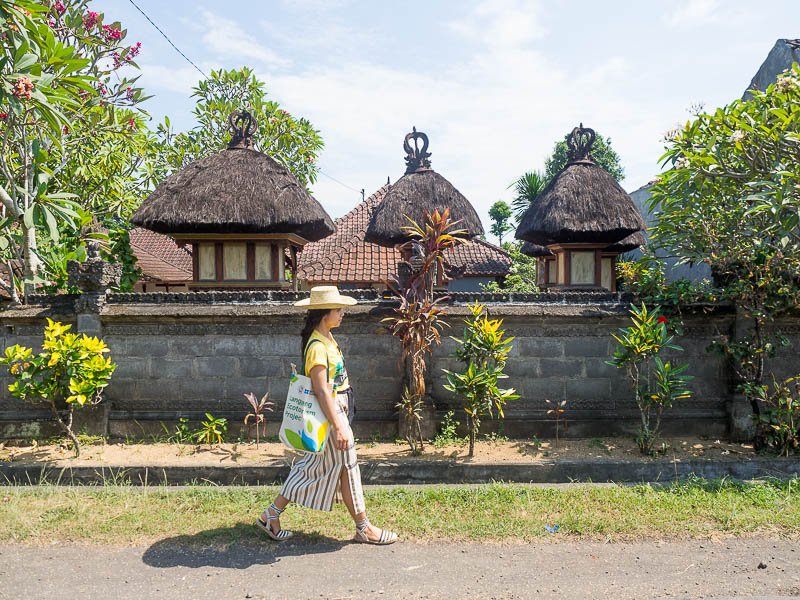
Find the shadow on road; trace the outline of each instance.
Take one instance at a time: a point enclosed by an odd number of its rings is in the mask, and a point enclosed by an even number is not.
[[[192,568],[213,567],[236,569],[245,569],[253,565],[264,565],[274,563],[287,556],[299,556],[335,552],[351,543],[316,534],[301,534],[297,538],[280,543],[269,540],[251,525],[238,524],[232,527],[207,530],[191,535],[184,535],[163,539],[151,545],[144,553],[142,560],[146,565],[157,568],[188,567]]]

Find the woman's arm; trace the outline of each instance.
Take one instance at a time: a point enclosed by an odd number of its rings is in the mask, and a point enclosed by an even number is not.
[[[317,365],[310,369],[310,376],[312,387],[321,407],[329,422],[333,433],[333,440],[337,448],[341,450],[347,449],[352,443],[350,428],[345,417],[338,414],[338,410],[332,390],[327,380],[324,365]]]

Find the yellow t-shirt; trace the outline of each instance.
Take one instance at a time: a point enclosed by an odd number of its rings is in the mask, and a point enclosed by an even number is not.
[[[333,382],[334,393],[340,393],[350,388],[347,372],[345,368],[342,354],[335,340],[328,339],[315,329],[309,338],[306,348],[305,371],[306,376],[309,376],[311,369],[316,366],[328,366],[328,381]]]

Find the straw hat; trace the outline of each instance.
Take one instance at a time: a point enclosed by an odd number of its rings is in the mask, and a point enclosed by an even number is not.
[[[294,303],[294,306],[300,307],[304,307],[310,310],[315,309],[332,309],[355,305],[358,301],[351,297],[340,295],[337,286],[317,286],[310,289],[310,297]]]

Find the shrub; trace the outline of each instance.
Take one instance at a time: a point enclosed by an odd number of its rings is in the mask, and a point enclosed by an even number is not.
[[[116,366],[109,357],[103,356],[110,351],[103,341],[95,337],[70,333],[71,326],[48,319],[44,332],[43,351],[35,356],[31,348],[15,345],[6,348],[0,363],[8,365],[14,380],[8,387],[9,392],[16,397],[34,404],[44,404],[48,406],[59,426],[72,442],[76,458],[80,455],[80,443],[72,429],[74,409],[98,404],[102,398],[102,390],[107,386]]]
[[[636,402],[640,412],[641,425],[637,443],[642,453],[650,454],[659,435],[663,411],[671,407],[674,401],[690,397],[691,394],[686,385],[693,377],[683,374],[688,364],[676,365],[662,361],[659,355],[662,350],[667,349],[682,351],[681,347],[673,343],[673,336],[668,332],[666,316],[660,315],[658,307],[650,312],[643,303],[640,309],[632,305],[630,312],[633,323],[631,327],[620,329],[620,336],[612,335],[619,345],[608,364],[625,369],[634,391]]]
[[[500,417],[504,417],[503,408],[508,401],[520,398],[513,388],[504,389],[498,388],[498,380],[508,378],[503,372],[513,338],[502,339],[505,332],[501,330],[502,320],[490,320],[484,305],[477,303],[470,306],[471,318],[466,318],[463,339],[452,338],[461,346],[456,351],[456,357],[467,366],[460,374],[444,370],[447,376],[448,382],[444,387],[458,395],[464,403],[464,410],[467,415],[469,436],[469,456],[473,456],[475,440],[480,427],[481,418],[488,415],[493,417],[495,409]]]
[[[753,393],[763,404],[765,409],[760,415],[754,416],[757,425],[756,436],[756,449],[769,449],[782,456],[788,456],[800,447],[800,375],[796,375],[781,382],[777,382],[773,374],[773,390],[771,394],[765,384]]]

